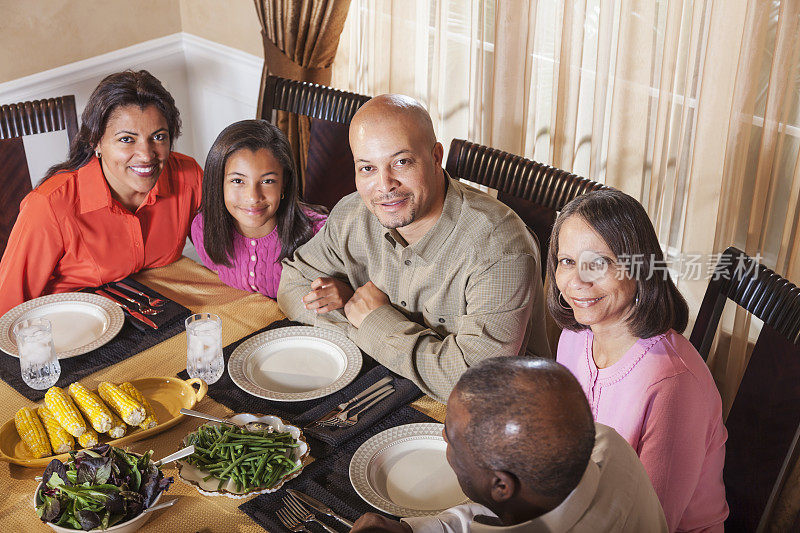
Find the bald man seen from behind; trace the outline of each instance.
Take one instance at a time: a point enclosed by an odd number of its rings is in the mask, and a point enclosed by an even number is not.
[[[394,372],[413,380],[425,393],[444,403],[457,380],[468,368],[489,357],[528,354],[550,357],[550,350],[546,339],[539,245],[516,214],[504,204],[449,177],[442,167],[443,147],[436,139],[429,114],[417,101],[402,95],[381,95],[367,102],[355,115],[350,125],[350,144],[354,157],[357,192],[342,199],[333,209],[323,229],[285,261],[277,299],[282,310],[292,320],[340,330],[369,355]]]
[[[463,492],[475,503],[459,505],[433,517],[407,518],[399,522],[374,514],[365,514],[355,524],[352,533],[384,532],[413,533],[630,532],[667,532],[666,518],[645,470],[631,446],[613,428],[594,423],[588,403],[579,383],[566,368],[550,360],[526,357],[489,359],[467,370],[452,392],[448,405],[444,432],[447,443],[447,459],[457,476]]]

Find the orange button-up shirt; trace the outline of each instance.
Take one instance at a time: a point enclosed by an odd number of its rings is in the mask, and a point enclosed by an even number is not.
[[[26,196],[21,205],[20,213],[10,235],[0,266],[0,316],[22,302],[46,294],[69,291],[119,280],[142,269],[167,265],[180,257],[193,219],[200,205],[202,170],[194,159],[172,151],[157,182],[134,214],[113,199],[97,158],[75,171],[56,174]]]

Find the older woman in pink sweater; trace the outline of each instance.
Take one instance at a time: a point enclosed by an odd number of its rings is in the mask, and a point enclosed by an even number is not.
[[[570,369],[582,384],[597,422],[613,427],[632,445],[644,465],[661,502],[671,531],[721,531],[728,512],[722,476],[727,433],[723,424],[721,400],[709,370],[695,348],[680,334],[687,326],[688,306],[668,275],[655,231],[643,207],[634,198],[613,189],[584,194],[566,206],[554,225],[548,256],[548,274],[551,281],[547,297],[549,311],[563,329],[556,359]]]

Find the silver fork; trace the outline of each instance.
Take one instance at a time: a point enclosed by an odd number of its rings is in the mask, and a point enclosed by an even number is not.
[[[323,426],[335,425],[337,420],[344,420],[355,409],[359,409],[370,401],[388,391],[393,389],[393,384],[387,383],[357,401],[353,402],[342,411],[329,417],[318,420],[314,424],[319,426]]]
[[[351,427],[357,423],[360,415],[370,408],[395,392],[395,388],[391,388],[365,405],[356,409],[354,413],[346,415],[346,418],[337,416],[320,424],[322,426],[329,427],[346,428]]]
[[[331,528],[316,518],[314,514],[309,510],[291,494],[288,494],[282,499],[287,509],[293,517],[302,522],[314,522],[320,525],[329,533],[338,533],[337,531]]]
[[[282,508],[276,511],[276,515],[281,522],[286,528],[295,533],[303,532],[308,533],[312,533],[307,529],[306,529],[302,523],[298,520],[285,508]]]

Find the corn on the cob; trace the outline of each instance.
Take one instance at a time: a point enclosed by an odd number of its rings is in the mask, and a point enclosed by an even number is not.
[[[19,435],[32,455],[36,458],[46,457],[52,454],[50,444],[41,422],[35,413],[29,407],[22,407],[15,415],[14,419],[16,428]]]
[[[113,410],[117,412],[126,424],[133,426],[137,426],[142,423],[146,416],[145,409],[136,401],[114,384],[109,382],[101,382],[98,387],[98,391],[101,397]]]
[[[112,424],[111,428],[107,433],[110,437],[115,439],[120,438],[124,436],[126,432],[126,425],[116,414],[112,412]]]
[[[68,452],[74,448],[74,437],[62,427],[51,412],[46,406],[41,406],[36,410],[42,422],[48,436],[53,451],[57,454]]]
[[[90,391],[80,383],[74,382],[68,388],[69,394],[81,412],[84,414],[91,425],[97,433],[104,433],[110,430],[112,422],[111,417],[111,412],[96,394]]]
[[[87,431],[81,435],[78,439],[79,445],[83,448],[90,448],[96,446],[98,443],[98,435],[96,431],[91,427],[87,427]]]
[[[155,412],[146,398],[129,382],[125,382],[119,385],[120,389],[140,404],[142,405],[146,412],[146,416],[142,423],[138,425],[143,429],[149,429],[156,426],[158,422]]]
[[[87,426],[80,413],[71,399],[63,389],[53,386],[45,393],[45,404],[50,411],[62,427],[72,435],[76,437],[80,437],[87,430]]]

